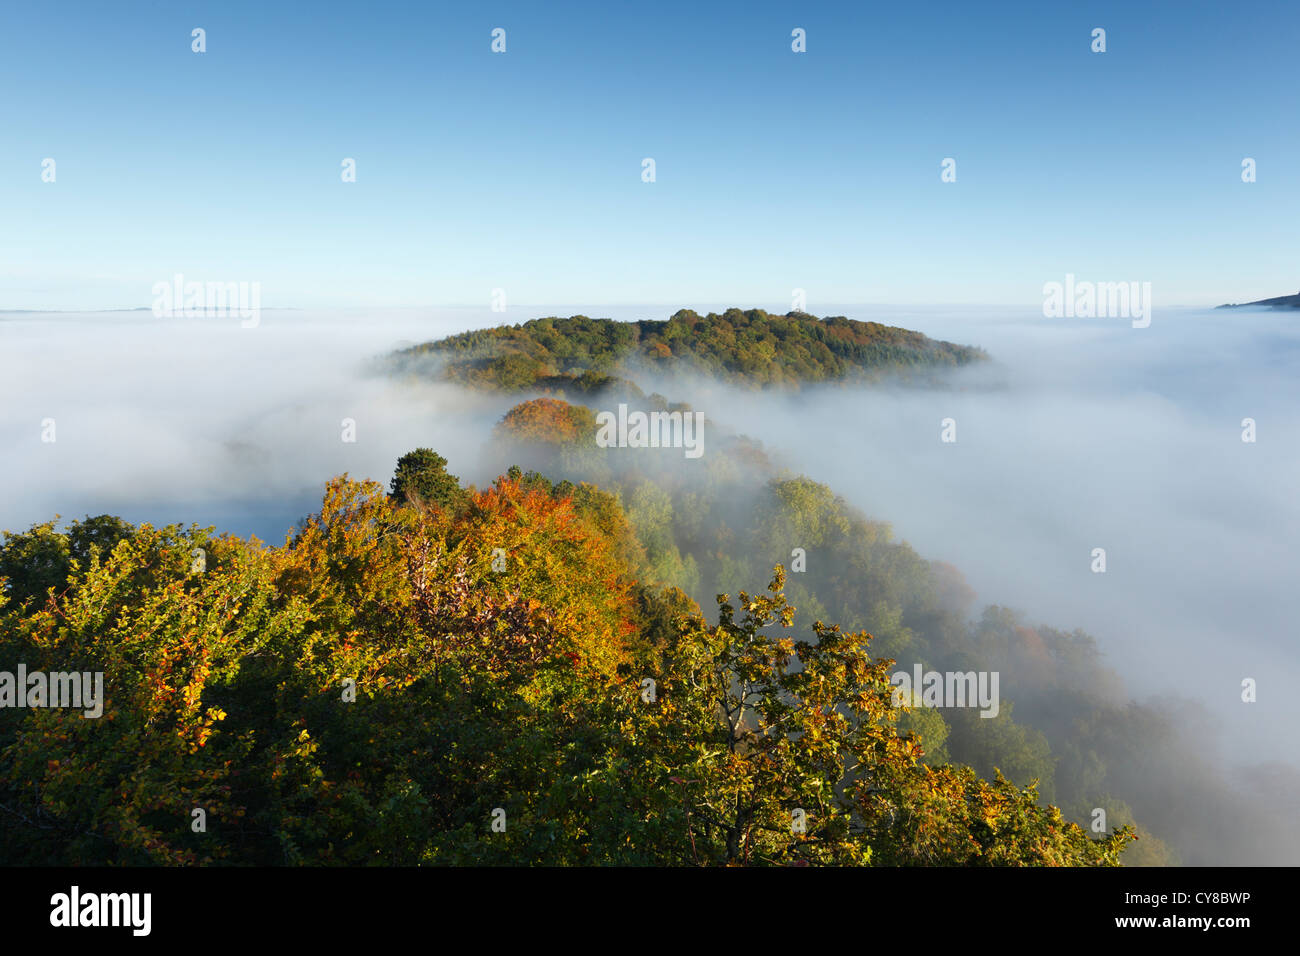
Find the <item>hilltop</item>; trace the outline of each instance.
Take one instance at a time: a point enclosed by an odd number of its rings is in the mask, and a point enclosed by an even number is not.
[[[916,331],[837,316],[821,318],[797,311],[778,316],[761,310],[732,309],[704,316],[682,309],[665,321],[622,322],[582,316],[540,318],[517,325],[470,331],[403,350],[394,356],[398,367],[408,371],[426,359],[443,360],[436,373],[444,379],[478,387],[514,391],[536,388],[564,388],[587,394],[620,384],[642,370],[671,377],[701,374],[736,384],[793,388],[812,383],[871,379],[884,373],[957,367],[988,359],[981,349],[931,339]]]
[[[1276,309],[1293,308],[1300,308],[1300,293],[1293,295],[1287,295],[1245,303],[1233,303],[1221,305],[1216,308],[1240,308],[1254,306],[1264,306]]]

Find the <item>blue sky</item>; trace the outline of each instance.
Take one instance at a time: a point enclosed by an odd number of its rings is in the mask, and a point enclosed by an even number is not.
[[[263,307],[484,305],[497,287],[515,304],[781,304],[802,287],[813,313],[819,303],[1040,303],[1042,285],[1072,272],[1081,279],[1151,281],[1157,304],[1200,306],[1300,290],[1300,69],[1296,65],[1300,5],[1293,2],[949,3],[157,3],[66,3],[5,5],[0,19],[0,308],[92,309],[149,306],[152,284],[181,272],[190,280],[261,282]],[[490,52],[492,28],[507,29],[507,53]],[[192,28],[207,30],[207,53],[191,53]],[[1107,53],[1090,51],[1092,28],[1107,30]],[[1242,158],[1257,160],[1258,182],[1241,182]],[[357,160],[357,183],[340,182],[343,158]],[[792,28],[807,30],[807,53],[791,52]],[[957,160],[957,182],[939,181],[943,158]],[[641,182],[642,158],[655,158],[657,182]],[[41,161],[56,160],[57,182],[41,182]]]

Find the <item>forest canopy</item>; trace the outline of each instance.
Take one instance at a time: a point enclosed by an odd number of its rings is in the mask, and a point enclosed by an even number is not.
[[[891,694],[888,660],[871,656],[872,635],[821,624],[797,627],[779,565],[765,591],[718,596],[715,624],[678,588],[653,583],[650,558],[617,494],[512,468],[486,489],[460,487],[435,451],[419,449],[402,458],[391,488],[341,477],[329,482],[320,508],[277,548],[199,528],[133,526],[107,517],[7,534],[0,550],[0,660],[25,662],[29,671],[98,671],[106,676],[102,718],[51,707],[0,708],[0,859],[9,864],[200,864],[1117,865],[1131,828],[1093,837],[1025,786],[956,765],[926,763],[924,734],[899,726],[908,711]]]
[[[449,380],[477,387],[516,391],[533,388],[587,394],[615,385],[624,385],[642,372],[673,377],[702,374],[736,384],[793,388],[812,383],[861,380],[890,373],[958,367],[988,358],[981,349],[931,339],[917,331],[840,317],[819,318],[799,311],[777,316],[758,309],[731,309],[702,316],[691,310],[679,310],[667,320],[622,322],[580,316],[539,318],[517,325],[470,331],[403,350],[394,357],[398,368],[416,369],[429,360],[439,360],[437,374]]]

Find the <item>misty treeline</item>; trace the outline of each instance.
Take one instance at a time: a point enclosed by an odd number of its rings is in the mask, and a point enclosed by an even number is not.
[[[887,662],[870,654],[871,637],[827,625],[796,626],[779,566],[765,591],[720,598],[714,623],[679,589],[650,581],[664,545],[646,547],[617,494],[512,468],[487,489],[462,488],[435,451],[420,448],[401,459],[388,489],[342,476],[329,482],[321,505],[279,548],[193,526],[133,526],[109,516],[6,534],[0,553],[0,660],[44,672],[103,672],[103,716],[48,705],[0,708],[0,859],[7,864],[364,864],[1115,865],[1133,834],[1125,827],[1095,839],[1028,788],[957,765],[936,765],[896,705]]]
[[[889,523],[867,519],[826,486],[781,468],[758,442],[707,424],[707,454],[695,462],[656,448],[601,448],[593,441],[593,410],[543,396],[512,408],[497,429],[496,461],[513,460],[570,481],[589,480],[617,495],[646,553],[645,580],[674,584],[707,608],[711,596],[757,578],[777,562],[791,568],[800,549],[804,571],[788,575],[785,592],[804,630],[821,620],[873,635],[872,653],[896,660],[896,671],[999,672],[1001,704],[997,717],[983,717],[977,707],[914,708],[898,724],[922,737],[927,765],[961,764],[988,778],[999,771],[1019,786],[1035,785],[1042,799],[1060,806],[1068,819],[1089,827],[1103,809],[1107,828],[1132,825],[1141,838],[1123,854],[1126,865],[1201,865],[1293,862],[1268,835],[1289,829],[1288,774],[1276,768],[1259,767],[1248,780],[1227,772],[1207,743],[1214,733],[1204,709],[1186,700],[1133,701],[1119,675],[1105,664],[1091,635],[1029,622],[1007,606],[979,606],[957,567],[923,559],[907,543],[894,539]],[[648,409],[673,408],[655,394],[641,404]]]
[[[978,707],[912,709],[899,724],[923,736],[928,764],[963,763],[986,777],[999,771],[1061,806],[1068,817],[1088,827],[1104,810],[1106,826],[1133,825],[1142,838],[1124,854],[1128,865],[1293,863],[1289,841],[1274,838],[1289,831],[1296,774],[1284,765],[1226,769],[1217,750],[1214,724],[1203,706],[1185,699],[1134,701],[1089,634],[1032,623],[1008,607],[978,607],[958,568],[922,559],[883,522],[869,520],[827,487],[778,465],[759,442],[707,425],[706,455],[694,462],[656,448],[599,448],[593,440],[595,412],[623,401],[645,410],[687,410],[690,406],[641,391],[634,377],[688,389],[702,380],[790,390],[812,383],[908,382],[948,387],[939,372],[988,359],[986,352],[877,323],[729,308],[703,317],[684,309],[665,322],[545,319],[457,335],[398,353],[398,370],[479,387],[543,395],[512,408],[497,429],[497,454],[487,456],[490,474],[514,460],[568,481],[589,481],[616,493],[646,551],[645,579],[678,586],[707,609],[714,596],[760,578],[775,563],[792,567],[786,590],[801,627],[824,621],[874,634],[873,653],[895,659],[900,670],[999,672],[1002,702],[996,717],[981,717]]]

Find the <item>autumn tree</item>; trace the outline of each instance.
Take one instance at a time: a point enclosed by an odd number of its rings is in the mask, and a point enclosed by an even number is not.
[[[524,402],[509,410],[497,428],[497,434],[507,436],[517,442],[538,442],[548,444],[567,444],[585,440],[590,442],[595,432],[595,415],[589,408],[550,398],[540,398]]]
[[[721,600],[717,625],[707,624],[686,594],[639,579],[647,560],[615,495],[514,470],[453,508],[405,508],[376,482],[330,480],[321,503],[278,548],[193,528],[139,526],[107,548],[121,528],[109,520],[77,534],[39,525],[6,554],[11,566],[42,569],[41,554],[69,562],[61,584],[24,603],[0,592],[0,660],[25,662],[30,670],[103,672],[102,717],[60,708],[0,708],[0,860],[84,865],[633,864],[840,864],[1087,865],[1115,862],[1127,830],[1096,841],[999,775],[992,783],[967,768],[923,765],[924,739],[899,732],[887,661],[869,655],[870,636],[819,624],[797,641],[779,567],[767,594]]]
[[[794,611],[783,598],[784,570],[778,565],[767,595],[740,594],[739,611],[721,594],[718,625],[706,626],[698,619],[683,626],[678,639],[665,653],[656,702],[647,705],[639,729],[669,792],[676,792],[687,833],[673,848],[683,862],[702,864],[817,864],[918,863],[1114,865],[1129,831],[1094,841],[1052,807],[1040,807],[1033,789],[1020,790],[1000,779],[990,785],[965,768],[929,768],[922,763],[923,742],[913,734],[900,735],[895,724],[900,711],[889,678],[891,661],[869,655],[870,636],[815,622],[813,640],[795,640],[789,633]]]

